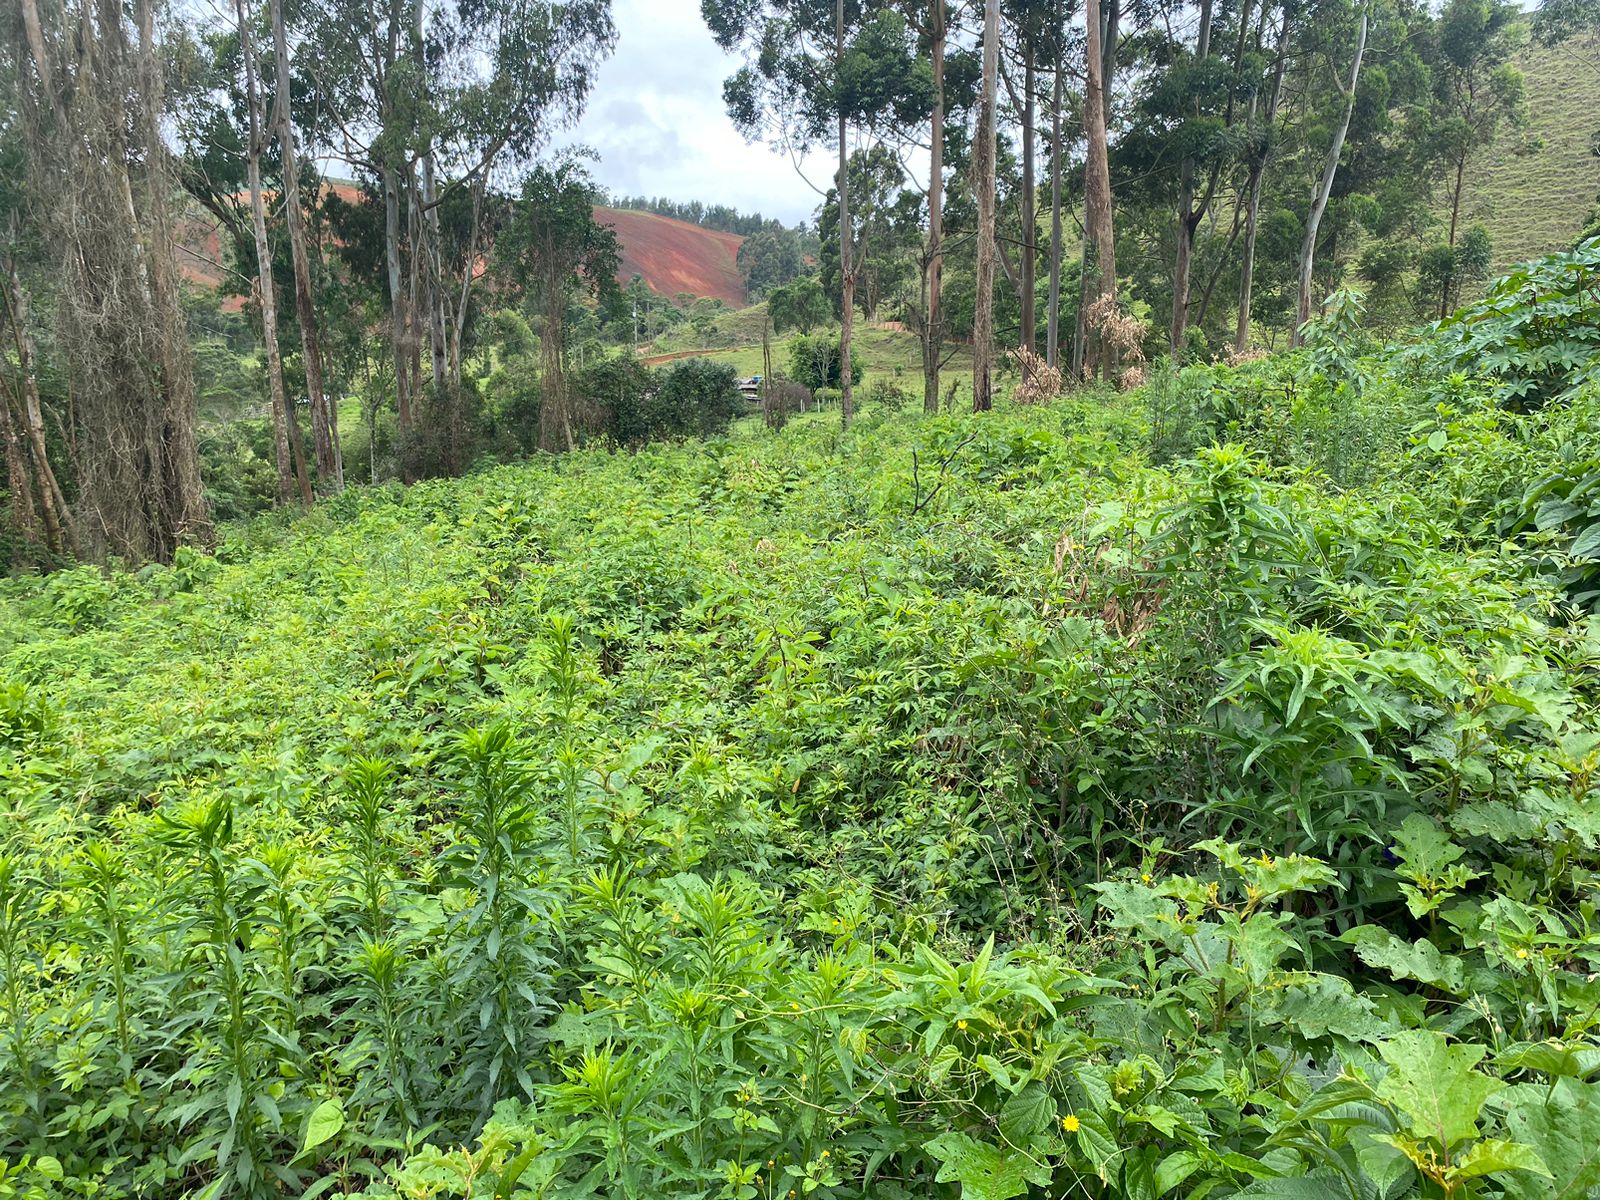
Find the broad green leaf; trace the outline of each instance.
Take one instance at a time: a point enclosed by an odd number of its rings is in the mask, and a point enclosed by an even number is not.
[[[1553,1178],[1552,1173],[1532,1146],[1498,1139],[1484,1139],[1473,1144],[1466,1153],[1457,1160],[1450,1172],[1452,1178],[1462,1179],[1479,1177],[1513,1171],[1528,1171],[1547,1178]]]
[[[47,1155],[42,1155],[32,1160],[32,1167],[34,1171],[44,1178],[53,1182],[62,1182],[64,1178],[64,1170],[59,1160],[53,1156]]]
[[[1519,1179],[1520,1195],[1532,1200],[1581,1200],[1600,1188],[1600,1084],[1582,1083],[1572,1078],[1560,1078],[1551,1086],[1524,1084],[1511,1088],[1505,1096],[1507,1132],[1518,1142],[1533,1147],[1552,1174],[1550,1179],[1526,1178]]]
[[[1056,1104],[1043,1087],[1035,1082],[1007,1099],[999,1115],[999,1129],[1005,1140],[1012,1146],[1025,1146],[1038,1136],[1050,1130],[1056,1119]]]
[[[1416,1136],[1434,1139],[1444,1150],[1477,1134],[1477,1122],[1486,1100],[1505,1085],[1473,1069],[1488,1051],[1482,1045],[1452,1044],[1444,1035],[1430,1030],[1405,1031],[1378,1047],[1390,1069],[1377,1090],[1378,1097],[1398,1110]]]
[[[1169,1155],[1157,1164],[1154,1174],[1154,1185],[1157,1195],[1164,1195],[1181,1185],[1202,1166],[1203,1160],[1197,1152],[1189,1150],[1181,1150]]]
[[[1591,558],[1600,557],[1600,520],[1586,527],[1575,539],[1568,552],[1571,558]]]
[[[1325,1170],[1319,1170],[1303,1176],[1295,1176],[1257,1181],[1236,1194],[1242,1197],[1255,1197],[1261,1200],[1349,1200],[1349,1191],[1335,1173]]]
[[[335,1099],[328,1099],[319,1104],[311,1113],[300,1153],[304,1154],[328,1141],[339,1133],[345,1125],[345,1114],[341,1103]]]
[[[1457,995],[1468,992],[1466,965],[1461,959],[1441,953],[1430,941],[1422,940],[1409,944],[1380,928],[1368,924],[1351,930],[1340,938],[1355,947],[1357,955],[1367,965],[1387,970],[1398,979],[1414,979]]]
[[[965,1134],[953,1132],[927,1142],[924,1149],[942,1164],[936,1177],[938,1182],[960,1181],[964,1200],[1007,1200],[1026,1192],[1030,1182],[1043,1187],[1050,1182],[1052,1173],[1049,1165],[1025,1154],[978,1141]]]

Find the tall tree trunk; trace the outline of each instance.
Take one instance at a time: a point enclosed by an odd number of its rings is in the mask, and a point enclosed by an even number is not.
[[[1298,347],[1303,339],[1303,326],[1311,317],[1316,245],[1321,222],[1329,200],[1354,109],[1360,70],[1367,42],[1371,0],[1363,6],[1356,49],[1353,59],[1343,118],[1334,135],[1324,170],[1315,192],[1299,257],[1299,289],[1296,324],[1291,336],[1291,347]]]
[[[1101,300],[1116,301],[1117,285],[1106,122],[1106,81],[1103,75],[1100,0],[1086,0],[1086,46],[1085,131],[1087,144],[1085,170],[1085,227],[1087,251],[1084,296],[1089,305]],[[1098,344],[1098,330],[1085,327],[1084,368],[1110,376],[1115,370],[1114,355]]]
[[[7,322],[11,328],[19,381],[22,432],[32,464],[32,471],[24,470],[22,490],[13,490],[14,504],[22,505],[22,516],[31,515],[32,503],[28,487],[30,477],[37,491],[47,549],[56,554],[76,554],[78,549],[71,514],[49,458],[40,396],[37,381],[35,348],[31,331],[31,317],[28,293],[22,288],[13,260],[8,262],[4,288]],[[6,426],[8,474],[11,468],[12,440],[17,437],[8,414]],[[18,465],[25,466],[19,454]]]
[[[1253,281],[1259,224],[1259,213],[1265,175],[1275,147],[1274,135],[1286,66],[1289,28],[1289,12],[1285,7],[1280,27],[1274,62],[1272,83],[1268,93],[1264,115],[1267,143],[1252,160],[1248,184],[1248,198],[1242,256],[1239,301],[1235,337],[1235,352],[1242,355],[1248,349],[1250,329]]]
[[[1180,189],[1177,210],[1173,300],[1169,336],[1169,345],[1175,361],[1181,357],[1185,344],[1189,315],[1190,289],[1195,232],[1204,214],[1205,202],[1196,205],[1196,164],[1193,157],[1186,155],[1180,163]],[[1202,64],[1208,59],[1214,8],[1212,0],[1202,0],[1195,60]]]
[[[938,413],[940,397],[939,391],[943,349],[941,296],[943,267],[943,218],[945,110],[944,74],[947,32],[944,0],[931,0],[929,29],[934,91],[930,131],[930,172],[928,253],[924,284],[926,296],[922,345],[924,376],[924,408],[926,413]]]
[[[35,101],[19,106],[34,218],[57,256],[62,302],[58,309],[59,338],[79,413],[72,422],[79,491],[75,524],[52,472],[35,480],[54,505],[66,536],[76,529],[82,550],[97,557],[115,555],[131,561],[168,560],[179,545],[208,538],[211,527],[198,464],[197,405],[187,329],[180,303],[167,156],[162,136],[164,87],[151,2],[135,0],[131,6],[88,0],[50,7],[47,24],[35,0],[22,0],[22,22],[39,85],[24,68],[18,79]],[[43,432],[42,412],[17,431],[31,445]]]
[[[34,486],[17,429],[18,422],[13,413],[13,390],[0,374],[0,439],[4,445],[12,528],[22,543],[29,545],[38,545],[41,525],[34,499]]]
[[[198,402],[187,323],[182,310],[171,208],[172,189],[163,130],[163,102],[166,92],[162,75],[162,57],[154,38],[154,0],[135,0],[134,13],[140,37],[139,134],[144,162],[142,200],[148,233],[145,275],[150,284],[160,377],[158,406],[147,447],[157,463],[154,491],[158,500],[149,551],[160,561],[170,561],[178,545],[208,540],[212,533],[209,507],[201,478],[197,432]]]
[[[1116,70],[1122,0],[1105,0],[1097,7],[1100,15],[1095,27],[1099,37],[1089,38],[1087,32],[1088,9],[1086,5],[1086,71],[1090,44],[1098,44],[1100,48],[1096,58],[1100,65],[1099,83],[1103,125],[1109,127],[1112,115],[1112,85]],[[1098,275],[1093,264],[1095,249],[1088,232],[1090,219],[1087,186],[1088,159],[1086,154],[1086,190],[1084,224],[1085,233],[1080,258],[1080,285],[1072,355],[1072,376],[1081,379],[1093,368],[1089,353],[1089,331],[1087,321],[1091,282],[1098,284]],[[1106,185],[1106,219],[1110,222],[1109,175],[1107,166]],[[1085,96],[1090,94],[1089,81],[1093,74],[1086,74]],[[1085,111],[1085,127],[1087,131],[1089,116]],[[1114,294],[1115,280],[1113,271],[1112,286]]]
[[[1453,253],[1458,238],[1459,217],[1464,187],[1464,175],[1468,154],[1463,150],[1457,157],[1451,200],[1451,213],[1447,245]],[[1441,289],[1441,300],[1437,317],[1442,321],[1449,315],[1455,291],[1454,269],[1452,264],[1451,276],[1446,278]]]
[[[451,385],[460,389],[462,376],[462,346],[469,309],[471,290],[475,275],[478,240],[484,194],[484,176],[481,174],[473,179],[471,222],[465,264],[456,312],[451,343],[450,363]]]
[[[996,228],[996,104],[998,65],[999,0],[986,0],[982,58],[982,80],[973,155],[974,182],[978,203],[978,233],[974,332],[973,411],[982,412],[992,408],[992,366],[994,349],[993,296],[997,251]]]
[[[1054,72],[1052,108],[1051,153],[1051,227],[1046,359],[1051,368],[1059,368],[1060,300],[1063,230],[1061,173],[1063,165],[1063,127],[1062,118],[1063,90],[1063,73],[1059,64]]]
[[[841,370],[841,423],[847,426],[853,417],[852,337],[855,282],[855,264],[852,253],[849,201],[847,117],[842,103],[837,118],[840,263],[842,283],[841,337],[840,342]],[[845,0],[836,0],[836,71],[842,70],[845,57]]]
[[[297,475],[303,503],[311,503],[312,496],[301,453],[291,454],[291,425],[298,425],[288,406],[277,328],[276,297],[260,170],[263,137],[260,116],[260,101],[251,21],[246,0],[235,0],[235,11],[245,72],[248,137],[246,161],[257,263],[257,281],[275,437],[278,505],[285,506],[291,502]]]
[[[300,194],[298,160],[291,106],[291,85],[283,0],[269,0],[273,31],[276,86],[274,125],[282,159],[284,203],[290,245],[297,319],[301,337],[307,392],[311,417],[318,486],[325,491],[342,491],[344,484],[342,454],[337,424],[337,409],[326,396],[320,340],[311,285],[310,260]]]
[[[1020,344],[1030,355],[1036,351],[1037,340],[1036,287],[1037,264],[1036,97],[1035,46],[1031,28],[1024,49],[1024,87],[1021,136],[1022,140],[1022,261],[1019,269],[1021,337]]]
[[[382,170],[385,210],[385,258],[388,287],[391,305],[390,330],[391,351],[394,367],[399,429],[403,442],[410,431],[413,419],[409,381],[409,364],[406,349],[407,308],[402,276],[400,248],[400,184],[398,171],[387,163]]]
[[[564,449],[569,452],[576,448],[571,424],[563,365],[564,320],[567,297],[559,271],[553,264],[545,281],[546,319],[541,344],[543,363],[539,425],[539,445],[542,450],[554,452]],[[554,245],[547,245],[544,262],[551,264],[559,262]]]

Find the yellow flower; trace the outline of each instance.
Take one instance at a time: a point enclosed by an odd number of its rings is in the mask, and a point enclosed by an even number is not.
[[[966,1030],[968,1027],[968,1022],[964,1019],[960,1019],[957,1023],[958,1030]]]
[[[1153,879],[1152,875],[1149,873],[1144,873],[1141,877],[1142,882],[1147,885],[1152,883]]]
[[[821,1157],[826,1158],[830,1157],[830,1151],[825,1149],[821,1153]]]
[[[1516,957],[1520,960],[1527,960],[1530,956],[1529,951],[1525,948],[1518,948],[1516,952]]]
[[[1079,1131],[1081,1124],[1079,1118],[1075,1115],[1068,1115],[1061,1118],[1061,1124],[1064,1132],[1071,1133],[1075,1133]]]

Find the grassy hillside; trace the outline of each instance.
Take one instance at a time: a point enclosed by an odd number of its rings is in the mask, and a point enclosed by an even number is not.
[[[1591,151],[1591,140],[1600,129],[1600,41],[1577,41],[1552,49],[1530,43],[1514,59],[1524,73],[1529,122],[1522,130],[1505,127],[1494,144],[1470,165],[1464,220],[1482,222],[1491,233],[1496,274],[1517,263],[1570,246],[1594,205],[1600,188],[1600,162]]]

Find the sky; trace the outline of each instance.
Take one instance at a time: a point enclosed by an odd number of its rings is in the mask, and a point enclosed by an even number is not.
[[[791,159],[760,144],[748,144],[728,119],[721,95],[722,81],[738,67],[740,60],[719,50],[701,18],[699,0],[613,0],[613,17],[619,36],[614,54],[601,68],[583,120],[563,142],[591,146],[601,158],[590,166],[597,181],[613,193],[721,203],[793,224],[812,217],[820,199],[797,173]],[[829,174],[826,152],[807,159],[806,175],[821,183]]]

